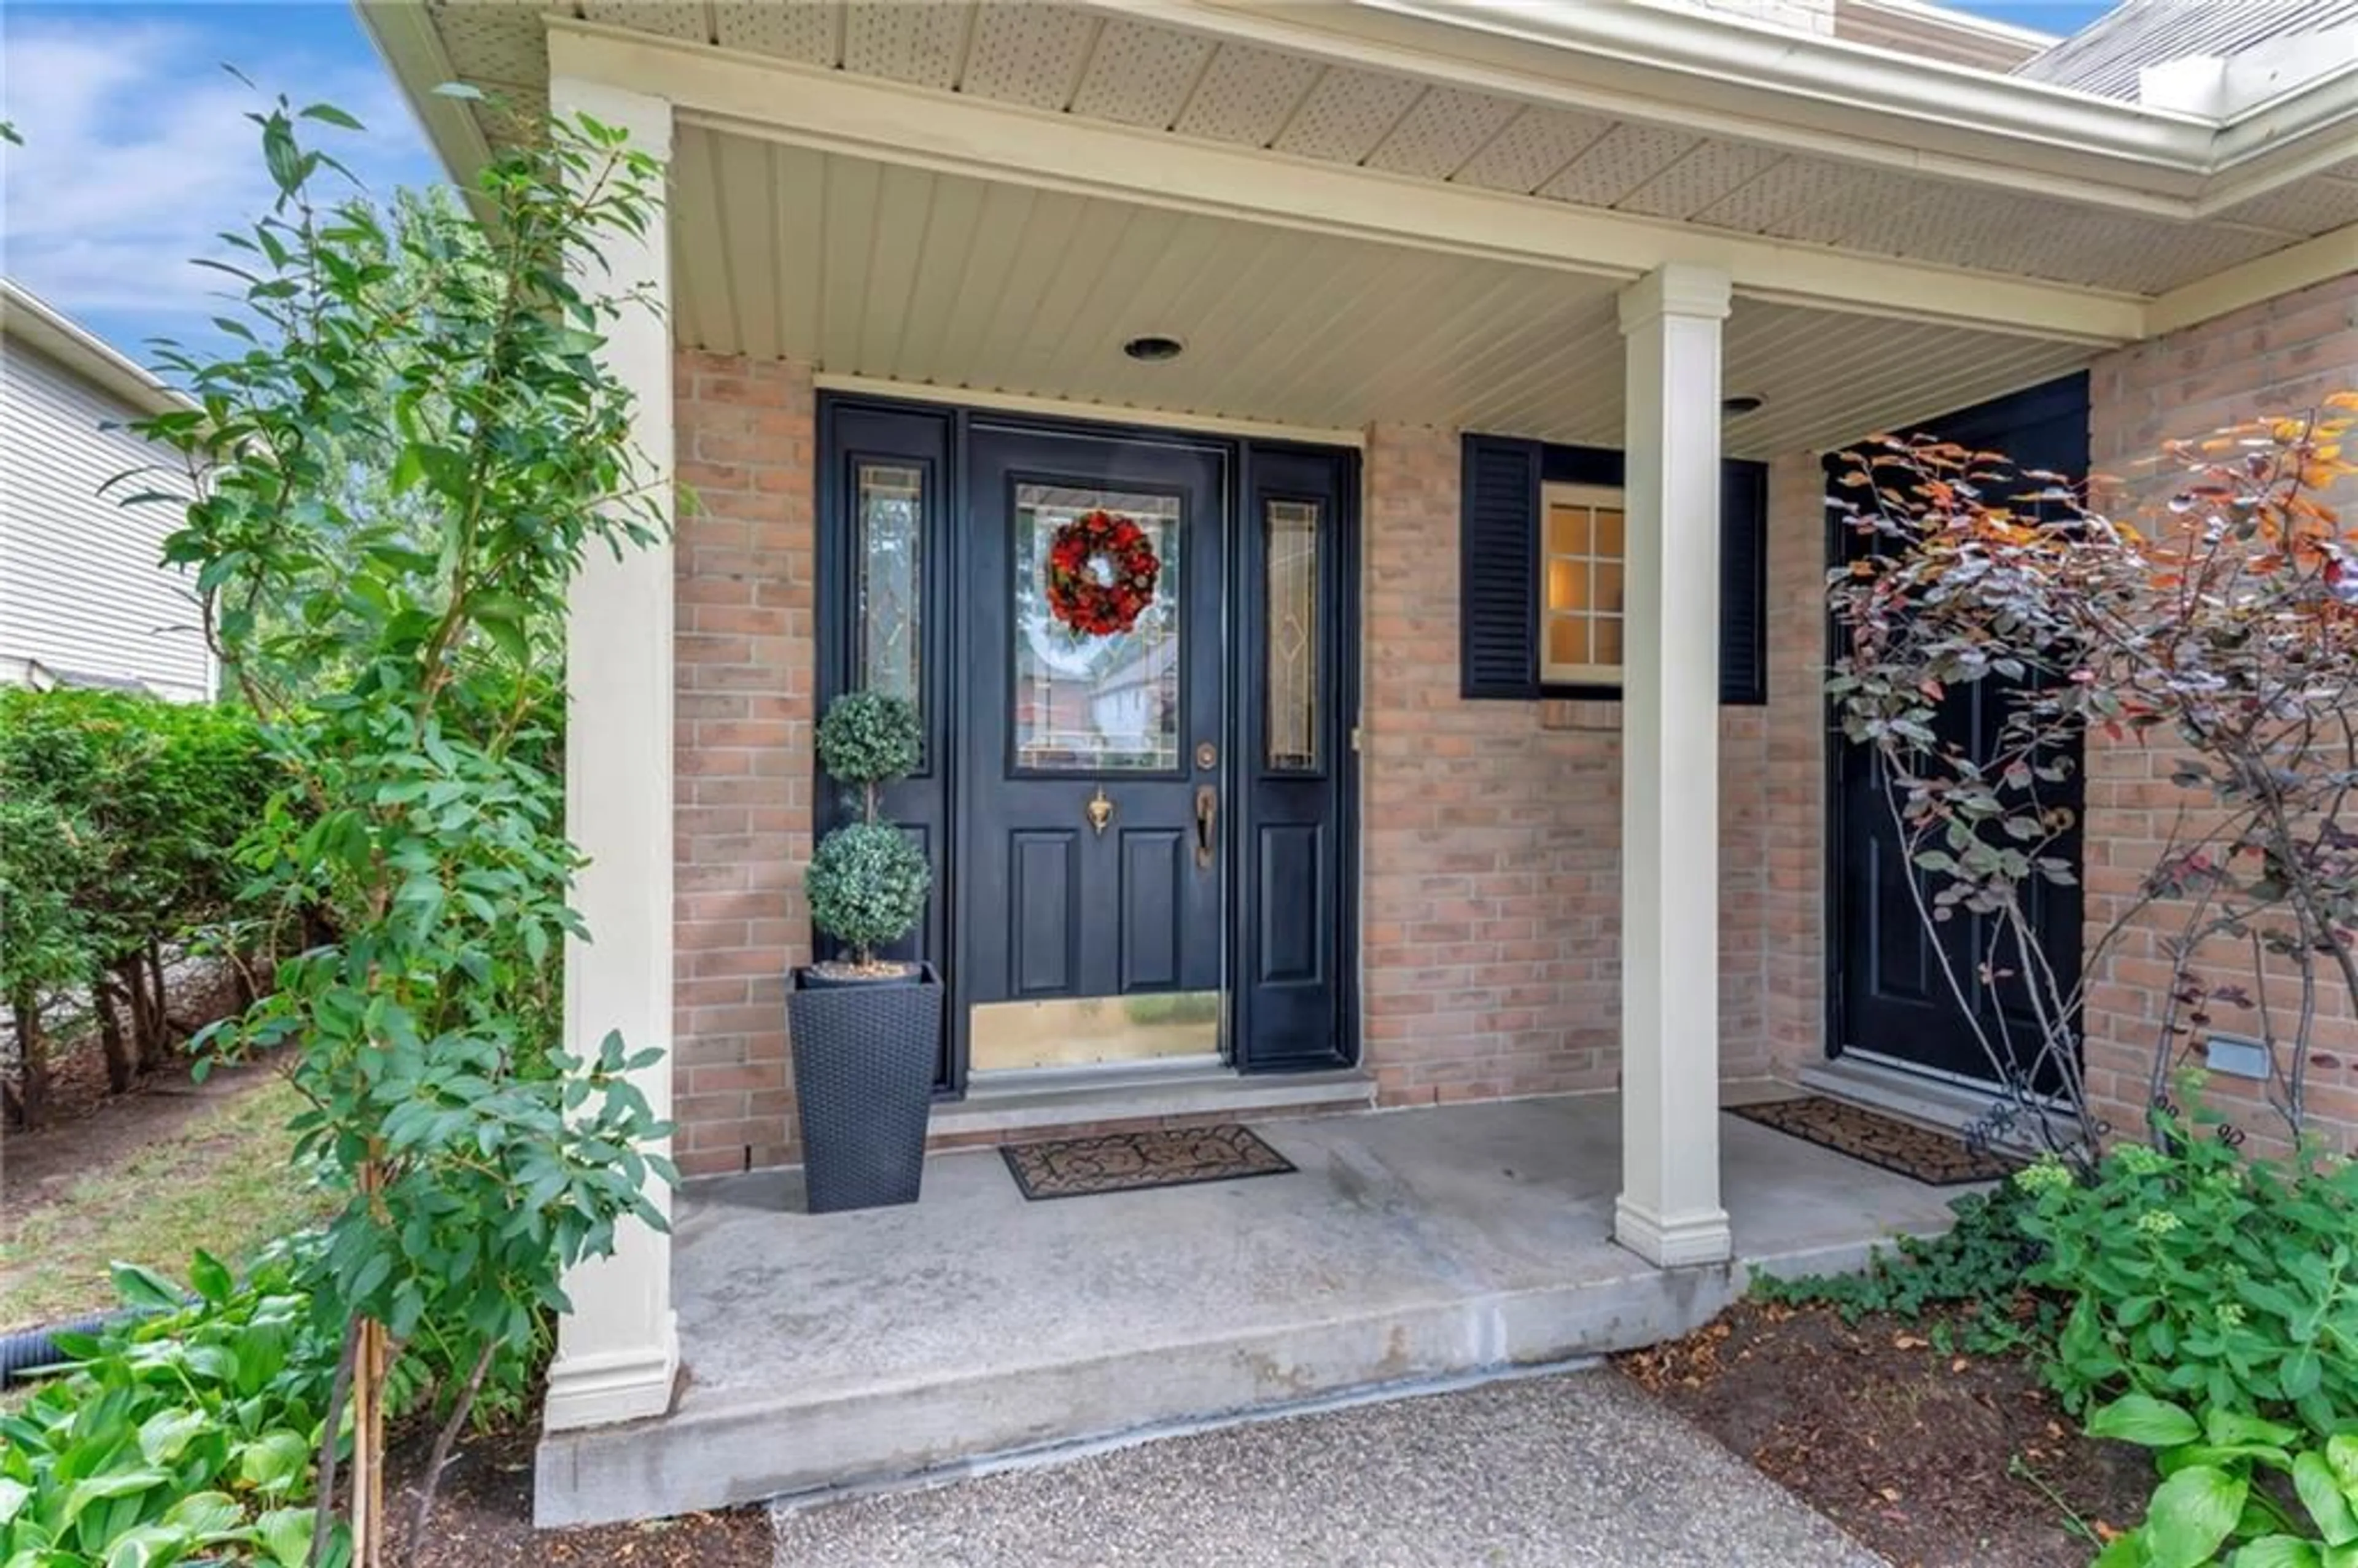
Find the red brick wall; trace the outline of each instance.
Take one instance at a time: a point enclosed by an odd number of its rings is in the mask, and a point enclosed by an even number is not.
[[[1765,812],[1760,854],[1765,884],[1761,921],[1765,1031],[1773,1069],[1785,1076],[1824,1060],[1827,1002],[1825,937],[1826,720],[1822,682],[1827,635],[1824,606],[1827,533],[1823,470],[1817,454],[1797,453],[1777,460],[1770,468],[1768,583],[1769,685],[1759,776]]]
[[[679,477],[696,502],[682,507],[676,537],[676,909],[675,1103],[676,1159],[684,1173],[699,1174],[779,1164],[789,1160],[793,1120],[784,1023],[785,972],[809,957],[801,873],[811,846],[815,665],[814,400],[808,372],[787,364],[685,351],[676,367]]]
[[[1458,697],[1458,438],[1453,431],[1381,426],[1369,431],[1366,456],[1362,799],[1363,1040],[1384,1103],[1406,1104],[1611,1087],[1618,1060],[1619,743],[1617,704],[1465,701]],[[1772,470],[1771,706],[1724,710],[1722,727],[1721,1045],[1724,1072],[1747,1076],[1816,1048],[1820,1028],[1819,724],[1814,693],[1823,527],[1814,462],[1797,459]]]
[[[2115,352],[2097,362],[2093,372],[2092,455],[2097,471],[2114,478],[2113,496],[2124,506],[2162,500],[2170,482],[2153,460],[2163,439],[2192,437],[2254,416],[2310,408],[2332,392],[2358,387],[2358,276],[2346,276]],[[2172,755],[2168,749],[2112,742],[2098,735],[2088,752],[2088,936],[2091,947],[2119,915],[2190,795],[2169,782]],[[2091,1089],[2115,1127],[2138,1126],[2169,969],[2158,939],[2180,924],[2166,907],[2143,916],[2092,970],[2086,1016]],[[2332,1007],[2309,1068],[2309,1093],[2316,1130],[2345,1149],[2358,1149],[2358,1022],[2338,983],[2327,994]],[[2254,1134],[2274,1137],[2282,1125],[2257,1102],[2256,1084],[2223,1077],[2212,1080],[2211,1094]],[[2218,979],[2249,982],[2248,961],[2220,953],[2205,957]],[[2213,1027],[2239,1033],[2257,1033],[2253,1014],[2223,1008]],[[2348,514],[2358,515],[2358,486],[2336,498]]]

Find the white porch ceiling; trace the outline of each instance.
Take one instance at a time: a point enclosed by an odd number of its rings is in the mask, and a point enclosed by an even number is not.
[[[1206,36],[1157,20],[1045,0],[573,0],[556,8],[588,19],[709,46],[1228,145],[1795,243],[2150,296],[2358,221],[2358,157],[2201,221],[2180,221],[1942,179],[1599,113],[1582,112]],[[428,11],[457,75],[530,105],[546,87],[545,5],[530,0],[433,0]]]
[[[1396,420],[1606,445],[1620,444],[1622,359],[1611,283],[1604,279],[892,166],[685,125],[676,142],[675,222],[676,330],[687,345],[807,362],[824,372],[965,391],[1057,398],[1108,406],[1344,429]],[[1739,299],[1726,329],[1726,388],[1766,397],[1763,410],[1728,423],[1729,450],[1748,457],[1827,445],[2012,390],[2086,362],[2090,349],[2006,334]],[[1178,361],[1141,365],[1120,352],[1125,340],[1165,332],[1188,344]]]

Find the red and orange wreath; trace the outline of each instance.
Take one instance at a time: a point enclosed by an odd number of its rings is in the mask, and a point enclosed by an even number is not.
[[[1065,524],[1053,536],[1045,568],[1046,598],[1052,615],[1077,633],[1102,636],[1129,632],[1152,600],[1162,565],[1145,531],[1133,520],[1098,509]]]

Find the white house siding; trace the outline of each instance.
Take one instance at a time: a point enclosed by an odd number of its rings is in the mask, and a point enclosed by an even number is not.
[[[212,696],[215,672],[183,574],[160,566],[161,543],[179,515],[161,503],[123,507],[114,498],[135,489],[184,489],[169,456],[117,426],[135,418],[135,411],[20,341],[9,341],[0,354],[0,679],[21,680],[32,662],[68,680],[135,681],[166,697],[194,700]],[[101,496],[100,487],[128,468],[163,462],[167,470]]]

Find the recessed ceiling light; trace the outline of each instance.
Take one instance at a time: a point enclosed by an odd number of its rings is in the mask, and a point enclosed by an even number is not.
[[[1732,417],[1751,414],[1765,406],[1765,398],[1758,395],[1737,394],[1724,397],[1722,404],[1723,416]]]
[[[1162,362],[1175,359],[1184,351],[1184,344],[1178,338],[1159,334],[1149,334],[1131,339],[1123,345],[1125,355],[1142,362]]]

